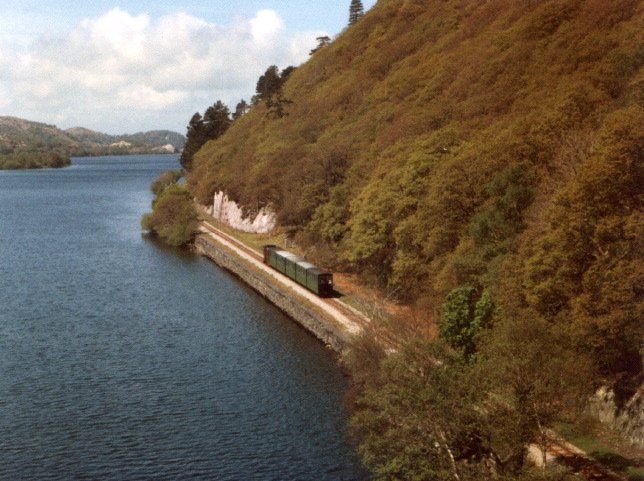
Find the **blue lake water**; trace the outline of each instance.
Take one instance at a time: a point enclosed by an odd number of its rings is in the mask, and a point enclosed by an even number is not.
[[[345,436],[347,418],[342,403],[347,384],[331,353],[285,316],[229,274],[204,259],[181,250],[169,249],[141,234],[139,220],[150,204],[149,183],[163,170],[178,167],[177,156],[138,156],[73,159],[73,166],[60,170],[0,172],[0,480],[168,480],[172,479],[301,481],[366,479]]]

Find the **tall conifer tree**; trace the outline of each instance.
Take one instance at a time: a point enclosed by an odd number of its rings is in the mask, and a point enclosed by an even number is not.
[[[205,141],[204,123],[201,114],[197,112],[193,116],[190,121],[187,128],[186,143],[183,149],[180,159],[180,163],[183,168],[188,171],[191,169],[193,156],[199,149]]]
[[[229,109],[223,102],[217,101],[205,111],[203,118],[198,112],[194,114],[189,123],[187,130],[187,139],[179,162],[186,171],[191,171],[193,157],[200,148],[209,140],[215,139],[222,135],[228,128],[232,122]]]
[[[349,20],[349,25],[352,25],[360,19],[364,14],[364,8],[361,0],[352,0],[350,5]]]

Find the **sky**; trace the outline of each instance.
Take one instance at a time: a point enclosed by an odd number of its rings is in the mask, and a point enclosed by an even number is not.
[[[272,64],[281,68],[305,62],[319,35],[337,35],[347,25],[350,0],[70,0],[1,0],[0,5],[0,114],[53,124],[61,128],[81,127],[112,134],[118,134],[160,129],[174,130],[183,133],[192,114],[203,111],[217,100],[221,100],[233,110],[239,99],[249,100],[254,93],[257,78]],[[368,10],[377,0],[363,0],[364,7]]]

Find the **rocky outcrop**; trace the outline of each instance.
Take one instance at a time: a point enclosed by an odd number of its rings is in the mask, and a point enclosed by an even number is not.
[[[176,151],[175,147],[171,144],[170,143],[163,145],[159,146],[154,149],[155,152],[171,154],[175,153]]]
[[[109,147],[122,148],[126,148],[131,147],[132,144],[129,142],[121,140],[122,141],[115,142],[110,144]]]
[[[642,387],[621,406],[618,406],[615,393],[612,389],[604,387],[598,390],[591,402],[590,407],[591,413],[604,423],[611,427],[622,437],[638,447],[644,448],[644,387]]]
[[[270,232],[276,225],[276,217],[274,213],[267,208],[263,208],[252,218],[245,217],[242,208],[235,202],[229,199],[226,193],[220,191],[214,195],[213,204],[208,213],[224,224],[243,232],[264,233]]]

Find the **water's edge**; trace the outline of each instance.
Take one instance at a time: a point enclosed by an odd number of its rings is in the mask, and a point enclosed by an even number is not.
[[[368,479],[346,434],[348,415],[344,401],[349,382],[334,353],[241,278],[193,251],[168,247],[140,231],[140,216],[151,207],[150,179],[178,166],[178,156],[75,158],[70,168],[0,172],[0,429],[0,481],[99,479],[107,481],[165,479],[273,481],[277,480],[362,481]]]
[[[350,340],[350,335],[343,331],[319,313],[306,307],[294,292],[289,291],[274,283],[258,272],[247,266],[244,259],[236,255],[233,251],[225,250],[209,236],[201,234],[197,237],[194,244],[196,252],[206,257],[222,268],[232,273],[268,300],[323,343],[341,356],[349,348]]]

